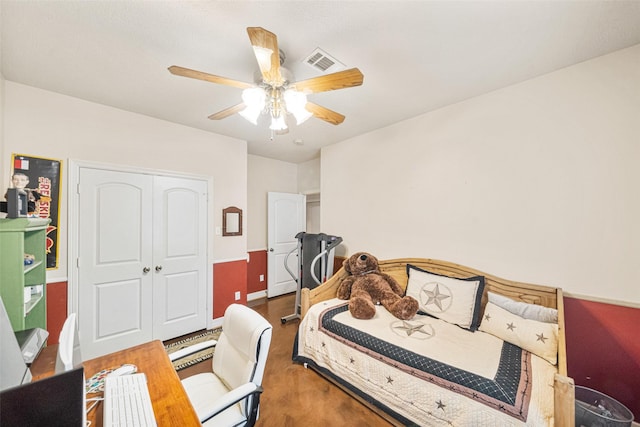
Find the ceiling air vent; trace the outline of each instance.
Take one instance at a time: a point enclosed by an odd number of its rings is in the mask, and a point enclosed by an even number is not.
[[[343,70],[347,67],[346,66],[328,54],[320,48],[316,48],[308,57],[304,59],[303,63],[304,62],[315,69],[320,71],[323,73],[332,73]]]

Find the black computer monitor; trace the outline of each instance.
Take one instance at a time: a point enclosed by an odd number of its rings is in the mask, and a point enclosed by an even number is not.
[[[0,394],[0,418],[3,426],[38,427],[42,426],[55,427],[84,427],[86,422],[85,409],[85,389],[83,367],[67,371],[50,377],[4,390]]]
[[[3,305],[0,303],[0,324],[2,339],[0,383],[0,425],[5,426],[38,427],[43,426],[86,427],[86,404],[85,379],[80,352],[78,333],[75,314],[70,315],[63,326],[60,337],[55,374],[50,377],[31,382],[31,374],[27,366]]]

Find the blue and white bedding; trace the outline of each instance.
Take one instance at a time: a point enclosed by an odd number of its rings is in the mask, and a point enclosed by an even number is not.
[[[294,361],[309,364],[339,381],[404,424],[435,426],[553,426],[553,386],[556,367],[538,356],[481,331],[471,332],[449,323],[426,315],[416,315],[411,321],[403,321],[393,317],[383,306],[378,306],[374,319],[362,320],[353,318],[348,310],[346,301],[333,299],[313,305],[301,323],[293,355]]]

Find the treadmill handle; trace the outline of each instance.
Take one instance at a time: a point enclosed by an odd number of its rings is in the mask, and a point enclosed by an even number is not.
[[[293,279],[297,281],[299,279],[298,278],[295,273],[290,270],[288,266],[288,260],[291,254],[299,249],[297,248],[299,247],[294,247],[285,257],[284,262],[284,266],[287,271],[292,277]],[[272,251],[273,251],[273,249],[269,249]]]
[[[315,273],[315,265],[320,258],[325,255],[329,254],[331,250],[332,250],[343,241],[341,237],[336,237],[329,241],[329,244],[325,246],[325,249],[316,256],[311,263],[310,272],[313,279],[318,285],[322,284],[322,281],[318,279]],[[325,271],[324,274],[327,275],[328,271]],[[326,281],[326,277],[322,279]]]
[[[318,254],[313,260],[311,264],[310,271],[312,277],[316,284],[320,285],[322,282],[316,277],[315,272],[315,265],[320,258],[328,253],[328,250],[325,249],[325,250]]]

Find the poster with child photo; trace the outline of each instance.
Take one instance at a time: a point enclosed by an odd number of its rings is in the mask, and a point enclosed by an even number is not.
[[[47,251],[47,269],[57,269],[57,251],[58,243],[60,190],[61,182],[61,168],[62,162],[58,160],[37,157],[26,155],[12,154],[11,188],[16,189],[18,193],[26,196],[27,205],[25,210],[28,217],[50,218],[50,222],[47,231],[46,241]]]

